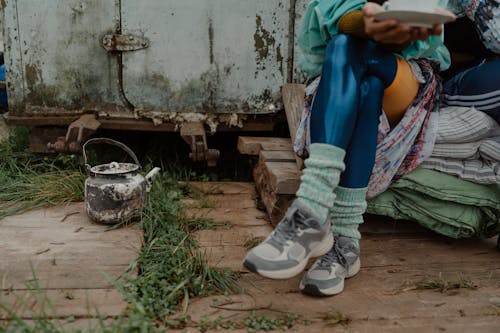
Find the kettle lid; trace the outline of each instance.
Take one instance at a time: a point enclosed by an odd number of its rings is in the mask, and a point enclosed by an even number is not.
[[[112,163],[98,165],[90,168],[90,172],[94,174],[105,175],[119,175],[134,172],[140,169],[139,165],[131,163],[126,163],[110,162]]]

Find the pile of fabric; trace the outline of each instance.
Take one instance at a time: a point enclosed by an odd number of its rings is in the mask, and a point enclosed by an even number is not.
[[[416,221],[432,230],[453,238],[475,237],[486,238],[500,233],[500,127],[494,120],[484,113],[472,108],[447,107],[439,110],[436,142],[431,156],[417,169],[398,180],[388,190],[369,201],[367,213],[385,215],[398,219],[403,219]]]

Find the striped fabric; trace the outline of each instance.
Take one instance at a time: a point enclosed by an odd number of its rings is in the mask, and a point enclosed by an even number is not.
[[[454,175],[466,180],[481,184],[500,184],[500,126],[490,117],[484,113],[473,108],[455,107],[448,107],[440,109],[439,114],[437,138],[431,157],[422,162],[422,167]]]
[[[437,132],[436,144],[464,143],[475,142],[496,135],[495,131],[498,129],[498,124],[490,117],[486,114],[477,110],[473,107],[445,107],[440,109],[439,115],[438,134]]]
[[[492,110],[496,108],[500,108],[500,90],[490,92],[476,95],[464,96],[456,95],[458,96],[445,94],[444,93],[442,102],[444,106],[460,106],[465,107],[474,106],[479,109],[484,111],[488,110]]]
[[[429,169],[457,176],[465,180],[480,184],[500,184],[500,162],[495,162],[482,159],[464,160],[448,158],[437,158],[431,157],[425,161],[421,166],[422,168]]]

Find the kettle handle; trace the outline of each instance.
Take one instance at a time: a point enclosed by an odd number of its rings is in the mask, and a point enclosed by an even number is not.
[[[114,140],[107,138],[93,138],[85,142],[82,148],[85,166],[89,172],[91,167],[87,162],[86,148],[88,145],[95,144],[107,144],[116,146],[120,148],[126,152],[134,161],[141,169],[142,167],[133,151],[127,146],[124,144]]]

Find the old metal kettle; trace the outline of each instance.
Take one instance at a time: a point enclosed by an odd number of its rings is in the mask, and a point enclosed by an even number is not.
[[[147,195],[151,188],[153,179],[161,169],[155,166],[145,177],[140,174],[141,166],[136,156],[131,149],[122,143],[106,138],[95,138],[87,141],[83,146],[83,155],[85,165],[89,173],[89,177],[85,181],[85,201],[86,211],[88,215],[93,221],[106,224],[114,224],[126,222],[139,217],[146,203]],[[94,144],[107,144],[116,146],[124,150],[133,159],[135,163],[124,163],[112,162],[91,167],[87,161],[87,147]]]

